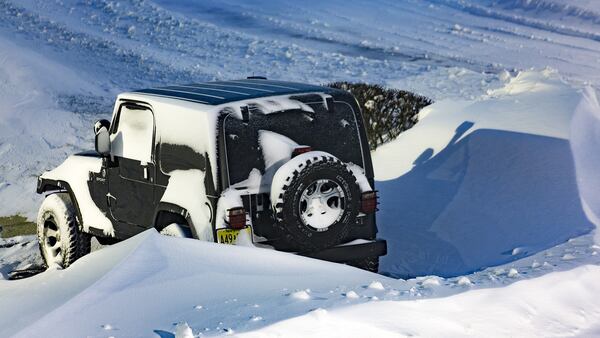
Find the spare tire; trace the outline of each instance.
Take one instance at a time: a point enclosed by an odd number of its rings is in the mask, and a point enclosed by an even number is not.
[[[301,252],[314,251],[334,246],[343,242],[352,226],[356,223],[359,207],[360,190],[356,182],[356,178],[346,165],[332,155],[322,152],[311,152],[297,156],[279,168],[274,177],[271,189],[271,200],[276,222],[276,229],[280,234],[285,244],[287,249]]]

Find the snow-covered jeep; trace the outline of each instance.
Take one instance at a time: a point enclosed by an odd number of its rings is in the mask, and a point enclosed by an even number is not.
[[[375,213],[377,206],[372,164],[361,112],[354,97],[345,91],[319,86],[254,78],[235,81],[221,81],[141,90],[120,94],[116,101],[111,122],[102,119],[94,125],[96,151],[73,155],[57,168],[42,174],[38,180],[37,193],[49,193],[40,209],[37,222],[41,252],[47,265],[67,266],[90,251],[90,240],[93,235],[103,244],[115,243],[151,228],[165,234],[221,243],[267,247],[331,261],[345,263],[373,271],[377,271],[379,257],[386,254],[386,242],[376,238]]]

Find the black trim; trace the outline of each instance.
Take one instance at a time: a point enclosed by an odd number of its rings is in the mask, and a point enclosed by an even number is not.
[[[77,200],[73,191],[68,183],[64,181],[60,180],[46,179],[47,178],[38,177],[38,181],[36,191],[39,195],[46,192],[63,192],[63,191],[68,193],[76,211],[76,217],[79,225],[79,229],[82,230],[83,228],[83,221],[79,206]]]
[[[191,231],[194,239],[199,239],[197,234],[190,214],[187,209],[175,204],[167,202],[160,202],[155,211],[154,218],[153,227],[159,231],[167,225],[162,223],[166,218],[161,217],[169,217],[173,219],[179,219],[179,217],[185,220]],[[173,216],[160,216],[164,214],[173,214]]]
[[[299,255],[338,263],[343,263],[369,257],[379,257],[387,254],[387,244],[385,240],[378,239],[372,242],[353,245],[346,245],[329,248],[318,252],[303,253],[299,253]]]

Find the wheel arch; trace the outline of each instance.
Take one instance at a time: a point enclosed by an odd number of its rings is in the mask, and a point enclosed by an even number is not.
[[[53,194],[55,193],[66,192],[71,200],[75,209],[75,214],[78,225],[79,230],[83,230],[83,221],[81,211],[75,194],[69,183],[65,181],[61,180],[57,180],[45,178],[38,178],[37,190],[36,190],[38,194],[48,193],[47,195]]]
[[[188,210],[176,204],[168,202],[160,202],[157,207],[155,212],[154,219],[153,228],[159,232],[168,225],[172,223],[185,224],[189,227],[191,231],[194,238],[198,238],[191,216]]]

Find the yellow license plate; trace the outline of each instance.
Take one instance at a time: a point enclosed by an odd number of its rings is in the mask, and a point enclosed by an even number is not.
[[[240,230],[234,229],[217,229],[217,242],[224,244],[234,244],[232,245],[238,244],[238,240],[242,240],[246,242],[252,242],[252,234],[251,227],[248,226]]]

